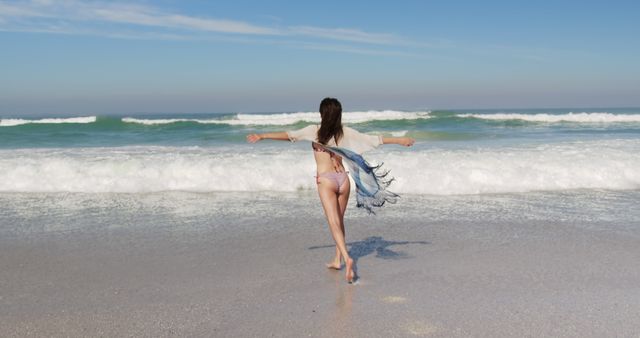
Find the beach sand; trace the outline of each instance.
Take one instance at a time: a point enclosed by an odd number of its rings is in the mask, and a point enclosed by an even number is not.
[[[491,211],[471,217],[430,217],[429,212],[411,213],[411,197],[404,196],[406,203],[388,207],[394,211],[369,217],[351,208],[347,217],[347,239],[351,253],[357,260],[359,279],[355,285],[346,284],[343,271],[330,271],[323,266],[335,253],[331,238],[314,194],[288,194],[230,199],[193,194],[155,194],[108,197],[67,196],[48,199],[3,195],[3,222],[0,234],[0,332],[2,336],[88,336],[341,337],[524,337],[558,336],[579,337],[637,337],[640,333],[640,238],[636,232],[615,230],[602,220],[586,224],[577,221],[488,217]],[[42,208],[28,212],[39,202]],[[449,201],[451,207],[460,201]]]

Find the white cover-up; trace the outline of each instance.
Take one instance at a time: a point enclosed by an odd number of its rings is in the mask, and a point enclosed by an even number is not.
[[[287,132],[289,139],[293,142],[300,140],[304,140],[311,141],[315,147],[321,147],[328,151],[341,157],[349,169],[349,173],[356,184],[356,193],[357,207],[366,209],[370,213],[376,214],[373,210],[374,207],[382,207],[386,202],[395,203],[399,195],[385,189],[391,184],[394,178],[386,179],[388,172],[381,169],[382,163],[376,166],[371,166],[360,154],[364,152],[375,148],[384,143],[381,135],[369,135],[361,133],[354,129],[343,126],[343,136],[339,141],[337,146],[332,138],[325,146],[317,142],[317,133],[319,126],[315,125],[311,125],[301,129]]]
[[[382,136],[380,135],[370,135],[362,133],[352,128],[343,125],[343,135],[337,146],[333,138],[325,145],[332,147],[339,147],[348,149],[359,154],[376,148],[383,143]],[[319,129],[319,125],[310,125],[300,129],[286,132],[289,138],[292,142],[300,140],[305,140],[313,142],[317,142],[317,132]]]

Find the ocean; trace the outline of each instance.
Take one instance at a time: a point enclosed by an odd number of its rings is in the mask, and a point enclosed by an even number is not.
[[[226,192],[289,192],[314,190],[314,163],[309,144],[270,141],[247,145],[245,137],[248,133],[293,130],[319,121],[319,114],[314,112],[186,115],[181,114],[108,116],[44,117],[20,117],[2,116],[0,123],[0,193],[47,193],[66,192],[91,193],[141,193],[174,191],[207,193]],[[587,190],[633,191],[640,189],[640,109],[603,109],[538,109],[532,110],[378,111],[344,112],[343,123],[365,133],[414,137],[417,142],[411,149],[387,144],[365,155],[372,163],[383,162],[396,180],[390,189],[400,194],[431,195],[466,195]]]
[[[294,130],[319,121],[318,112],[281,112],[254,114],[174,114],[152,115],[47,117],[41,116],[19,117],[3,116],[0,122],[0,238],[7,239],[16,235],[144,226],[194,230],[194,224],[236,224],[265,217],[284,219],[305,211],[309,217],[322,217],[315,189],[315,164],[309,142],[262,141],[251,145],[245,139],[248,133]],[[616,231],[640,237],[640,118],[640,109],[591,109],[368,111],[343,113],[343,123],[365,133],[414,137],[417,143],[411,148],[386,144],[364,155],[370,163],[383,163],[395,180],[389,189],[402,197],[396,205],[387,205],[374,217],[350,204],[347,218],[378,217],[378,222],[391,222],[409,217],[446,222],[549,222]]]

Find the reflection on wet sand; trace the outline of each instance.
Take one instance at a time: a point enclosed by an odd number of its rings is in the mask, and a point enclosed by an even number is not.
[[[328,279],[334,284],[335,290],[335,303],[333,307],[333,311],[330,311],[327,317],[327,322],[326,326],[331,336],[336,337],[346,336],[353,330],[352,311],[353,299],[357,291],[355,285],[351,285],[344,282],[344,271],[328,271]]]

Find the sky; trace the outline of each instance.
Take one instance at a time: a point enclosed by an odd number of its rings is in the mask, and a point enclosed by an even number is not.
[[[640,1],[425,1],[207,1],[203,0],[91,1],[61,0],[0,1],[0,117],[33,114],[86,114],[255,112],[315,111],[322,97],[339,97],[345,110],[384,109],[597,107],[639,107],[640,99]]]

